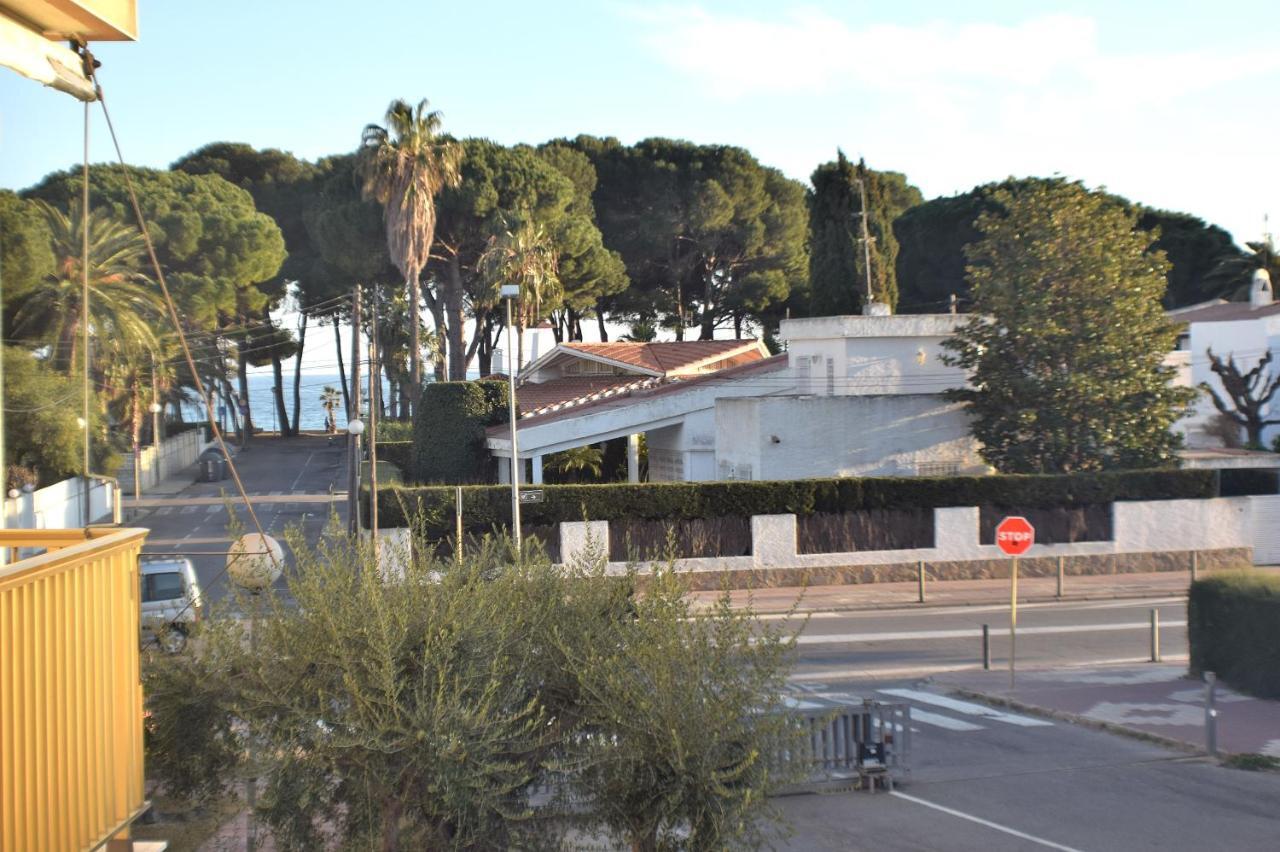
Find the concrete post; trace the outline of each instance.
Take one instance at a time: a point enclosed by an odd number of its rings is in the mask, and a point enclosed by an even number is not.
[[[640,480],[639,463],[639,434],[630,434],[627,438],[627,452],[628,482],[637,484]]]
[[[531,461],[532,467],[532,480],[533,484],[538,485],[543,484],[543,455],[537,455],[532,457]]]

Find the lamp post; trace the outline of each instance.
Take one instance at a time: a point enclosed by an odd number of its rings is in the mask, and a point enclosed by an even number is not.
[[[349,484],[348,510],[349,514],[349,532],[353,537],[358,534],[358,498],[360,475],[360,437],[364,430],[364,423],[357,417],[348,421],[346,429],[350,437]]]
[[[517,435],[516,394],[516,374],[518,367],[516,360],[516,343],[514,339],[513,310],[513,303],[519,296],[520,286],[513,284],[503,284],[499,293],[506,304],[506,321],[508,336],[508,359],[510,454],[511,463],[510,468],[512,515],[512,536],[517,555],[521,553],[521,533],[519,493],[519,461]]]

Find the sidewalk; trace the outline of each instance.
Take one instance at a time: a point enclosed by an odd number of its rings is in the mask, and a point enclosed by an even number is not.
[[[926,606],[967,606],[1009,602],[1009,579],[926,581],[924,605],[920,604],[918,583],[903,582],[816,586],[803,589],[792,587],[774,587],[731,591],[730,596],[735,606],[745,606],[749,600],[757,612],[764,614],[786,612],[795,604],[798,612],[849,611]],[[1064,580],[1064,595],[1056,597],[1056,577],[1019,577],[1019,602],[1038,602],[1184,596],[1190,583],[1190,573],[1183,571],[1133,574],[1067,576]],[[719,591],[691,592],[691,596],[699,605],[709,605],[719,597]],[[1280,573],[1280,567],[1268,566],[1256,570]]]
[[[1092,725],[1135,733],[1198,752],[1206,751],[1205,684],[1188,676],[1185,663],[1165,663],[1136,666],[1083,668],[1070,667],[1018,673],[1015,689],[1010,689],[1008,670],[948,673],[935,676],[931,682],[970,697]],[[1280,758],[1280,701],[1260,699],[1234,692],[1220,683],[1216,691],[1218,751],[1225,754],[1258,754]]]

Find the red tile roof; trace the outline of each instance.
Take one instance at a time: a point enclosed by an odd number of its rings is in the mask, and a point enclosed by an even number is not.
[[[788,356],[784,353],[772,357],[759,359],[733,367],[682,380],[668,381],[661,384],[640,383],[633,389],[620,388],[605,396],[562,408],[548,410],[520,419],[520,427],[538,425],[644,401],[659,397],[682,393],[704,387],[710,384],[737,380],[751,376],[783,370],[788,366]],[[503,437],[509,434],[508,424],[499,424],[488,428],[487,434],[494,437]]]
[[[518,386],[516,392],[517,404],[522,418],[548,408],[597,395],[603,392],[635,384],[646,379],[642,376],[565,377],[540,383],[527,382]]]
[[[756,340],[742,340],[681,341],[669,342],[619,342],[597,343],[574,342],[563,344],[565,348],[647,370],[670,375],[688,371],[701,364],[729,358],[761,361],[764,357]]]

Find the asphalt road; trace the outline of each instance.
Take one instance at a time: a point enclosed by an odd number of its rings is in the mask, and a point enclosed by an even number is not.
[[[1248,772],[1220,767],[1200,758],[1109,733],[1007,711],[984,716],[981,705],[947,696],[943,690],[911,681],[859,682],[806,682],[799,691],[840,700],[865,697],[908,701],[913,710],[911,772],[894,793],[846,792],[790,796],[775,801],[795,831],[782,848],[801,850],[1134,850],[1275,850],[1280,821],[1274,804],[1280,800],[1280,774]]]
[[[264,531],[282,541],[286,529],[300,525],[309,540],[319,536],[333,511],[346,518],[346,456],[342,440],[330,444],[326,438],[306,436],[292,439],[256,438],[249,449],[235,457],[238,471]],[[216,483],[191,483],[176,494],[144,495],[137,507],[127,509],[124,525],[150,528],[143,555],[184,555],[191,559],[208,600],[217,601],[226,595],[225,553],[230,543],[228,505],[233,509],[244,532],[255,531],[231,479]]]
[[[1010,652],[1008,603],[996,605],[956,606],[812,614],[804,625],[799,641],[796,681],[918,677],[938,672],[982,668],[982,625],[989,624],[992,668],[1007,669]],[[1185,600],[1176,596],[1141,600],[1075,601],[1019,605],[1016,665],[1028,668],[1082,663],[1131,662],[1150,658],[1150,610],[1159,610],[1161,655],[1168,661],[1186,657]],[[784,626],[800,626],[799,622],[773,617]]]

